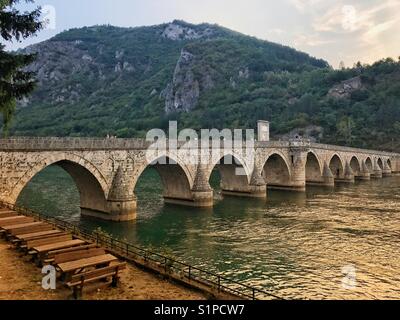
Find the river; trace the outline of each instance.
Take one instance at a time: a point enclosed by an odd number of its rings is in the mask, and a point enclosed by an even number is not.
[[[138,197],[138,219],[133,222],[114,223],[82,218],[79,212],[79,194],[73,181],[68,174],[58,167],[49,167],[34,177],[19,196],[18,204],[94,229],[98,227],[115,236],[171,256],[191,264],[264,289],[287,299],[400,299],[400,176],[340,186],[330,189],[311,187],[304,193],[268,191],[268,200],[252,199],[220,196],[216,191],[215,206],[211,209],[198,209],[163,204],[161,179],[151,168],[142,175],[135,191]],[[211,185],[218,185],[218,175],[213,175]]]

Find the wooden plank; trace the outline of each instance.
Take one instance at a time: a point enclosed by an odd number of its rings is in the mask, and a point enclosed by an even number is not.
[[[70,280],[67,284],[68,287],[80,286],[86,284],[96,281],[100,280],[113,276],[115,276],[116,272],[116,270],[112,270],[112,271],[98,273],[100,274],[96,276],[92,276],[89,278],[82,278],[79,273],[78,276],[80,276],[78,280]],[[98,270],[104,269],[102,268],[100,269],[95,269]]]
[[[3,227],[5,226],[20,223],[25,223],[34,221],[34,219],[29,217],[21,216],[15,216],[17,217],[12,217],[0,219],[0,227],[4,228]]]
[[[48,231],[43,231],[25,234],[26,235],[22,234],[23,238],[19,237],[21,236],[13,237],[15,238],[11,241],[19,242],[21,244],[26,244],[27,241],[34,240],[44,239],[57,235],[59,235],[64,234],[61,231],[57,230],[50,230]]]
[[[4,213],[0,213],[0,219],[5,218],[14,217],[18,216],[18,214],[14,212],[2,212]]]
[[[102,255],[73,261],[62,263],[57,265],[59,269],[63,272],[71,272],[80,269],[98,265],[109,263],[118,260],[116,257],[110,254],[104,254],[106,255]]]
[[[32,248],[35,252],[41,253],[45,253],[49,251],[66,248],[76,246],[82,245],[82,244],[86,243],[85,241],[77,239],[73,240],[58,243],[54,244],[50,244],[41,246],[39,246]]]
[[[107,277],[116,275],[119,271],[124,269],[126,268],[126,264],[124,261],[123,263],[119,263],[114,265],[102,268],[97,269],[90,271],[78,274],[72,276],[70,281],[66,284],[70,287],[82,284],[82,278],[84,279],[83,282],[86,283],[99,280]]]
[[[56,256],[58,254],[73,252],[79,250],[89,249],[99,247],[95,244],[87,244],[89,245],[84,245],[82,246],[69,248],[56,250],[52,251],[49,251],[47,256],[50,258],[52,258]]]
[[[54,236],[42,239],[39,239],[27,241],[27,248],[30,249],[34,247],[50,244],[53,244],[68,241],[72,240],[72,235],[70,234],[65,234],[63,235],[54,235]]]
[[[44,224],[41,222],[26,222],[28,223],[17,224],[9,225],[2,228],[7,232],[8,232],[12,233],[15,229],[16,230],[23,228],[27,228],[36,226]]]
[[[118,262],[120,263],[113,264],[109,266],[89,271],[73,275],[71,278],[71,281],[75,281],[80,279],[82,276],[90,278],[91,277],[95,277],[105,273],[109,273],[111,271],[122,270],[126,268],[126,262]]]
[[[41,225],[37,225],[37,226],[21,228],[16,230],[13,230],[12,234],[13,236],[17,236],[22,234],[38,232],[42,231],[46,231],[53,230],[54,228],[54,226],[50,224],[44,223]]]
[[[54,230],[42,231],[38,232],[21,234],[16,236],[17,239],[25,241],[30,240],[37,239],[41,237],[51,236],[51,235],[63,233],[61,230],[55,229]]]
[[[18,219],[25,218],[27,217],[22,215],[18,215],[16,216],[6,217],[0,218],[0,223],[4,221],[7,221],[13,219]]]
[[[102,248],[90,248],[92,249],[87,249],[79,250],[72,252],[55,255],[54,259],[54,263],[57,264],[82,259],[106,254],[105,250]]]
[[[0,213],[5,212],[17,212],[8,208],[1,208],[0,211]]]

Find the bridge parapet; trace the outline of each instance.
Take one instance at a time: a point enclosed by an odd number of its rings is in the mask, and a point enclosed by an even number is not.
[[[153,142],[138,138],[95,138],[73,137],[13,137],[5,139],[0,139],[0,151],[38,151],[47,150],[51,151],[70,150],[140,150],[147,149]],[[279,148],[302,147],[317,149],[370,154],[393,157],[400,157],[399,153],[384,151],[373,150],[342,146],[323,144],[317,143],[313,143],[306,139],[294,139],[283,141],[254,141],[255,148]],[[189,146],[184,142],[178,141],[177,148]],[[170,142],[166,139],[166,143],[167,149]],[[221,148],[223,148],[225,142],[221,141]],[[243,149],[247,145],[243,143]]]
[[[143,139],[132,139],[110,138],[85,138],[63,137],[12,137],[14,138],[0,139],[0,150],[5,151],[28,151],[49,150],[53,150],[57,151],[62,150],[118,150],[141,149],[146,149],[151,143]]]
[[[382,151],[358,148],[353,147],[341,146],[325,144],[315,143],[310,143],[310,147],[316,149],[331,150],[347,152],[359,153],[372,154],[378,155],[395,157],[400,155],[399,153],[390,152],[386,151]]]

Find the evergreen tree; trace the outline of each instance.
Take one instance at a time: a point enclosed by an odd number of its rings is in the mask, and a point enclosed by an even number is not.
[[[6,136],[10,122],[15,109],[16,100],[27,96],[35,88],[35,80],[32,73],[22,70],[35,60],[35,55],[31,54],[19,54],[5,51],[5,45],[0,43],[0,111],[3,116],[3,131]],[[21,12],[15,7],[21,0],[0,0],[0,36],[6,41],[10,42],[14,40],[19,41],[33,35],[44,26],[40,19],[41,12],[39,7],[30,12]],[[26,2],[33,2],[33,0],[23,0]]]

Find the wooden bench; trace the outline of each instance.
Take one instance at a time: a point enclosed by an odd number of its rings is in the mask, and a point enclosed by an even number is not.
[[[73,247],[69,248],[61,249],[50,251],[48,252],[48,256],[49,258],[53,258],[58,254],[71,252],[79,250],[88,249],[99,247],[97,244],[86,244],[88,245],[84,245],[77,247]]]
[[[18,215],[12,215],[7,217],[6,215],[6,217],[2,217],[0,218],[0,222],[5,221],[7,221],[11,219],[15,219],[26,218],[26,216],[20,215],[16,214]]]
[[[73,289],[73,295],[74,299],[80,299],[82,296],[83,289],[86,284],[92,283],[96,281],[105,280],[110,277],[112,278],[111,285],[115,288],[118,284],[119,278],[119,274],[120,270],[126,269],[126,262],[120,263],[102,268],[100,268],[90,271],[74,275],[71,278],[66,284],[68,287]],[[111,283],[107,283],[104,285],[108,285]]]
[[[43,225],[45,224],[41,222],[27,222],[25,223],[20,223],[9,225],[2,227],[3,229],[4,230],[12,236],[16,235],[13,233],[16,232],[17,232],[22,229],[22,230],[26,230],[26,227],[28,231],[30,227],[31,228]]]
[[[18,230],[13,230],[11,234],[14,236],[17,236],[22,234],[39,232],[44,231],[54,230],[54,226],[51,225],[46,223],[42,223],[42,224],[34,226],[27,227],[16,229]]]
[[[97,268],[109,266],[110,263],[118,260],[116,257],[110,254],[101,255],[72,261],[65,262],[55,265],[57,269],[61,272],[61,278],[67,281],[75,274],[80,273],[88,269],[93,268]]]
[[[83,245],[75,247],[68,248],[49,251],[46,258],[43,262],[49,264],[49,263],[53,263],[54,261],[55,256],[61,254],[65,253],[69,253],[77,251],[90,249],[100,247],[96,244],[86,244],[88,245]]]
[[[82,240],[76,239],[75,240],[71,240],[52,244],[49,244],[38,246],[33,247],[31,251],[27,252],[33,255],[37,255],[39,260],[44,260],[45,255],[50,251],[54,251],[54,250],[67,248],[79,246],[85,244],[86,244],[86,242]]]
[[[34,219],[30,217],[20,216],[14,216],[16,217],[12,217],[4,218],[0,219],[0,227],[2,228],[5,226],[15,224],[25,223],[34,221]]]
[[[0,208],[0,214],[5,213],[15,212],[16,214],[16,211],[6,208],[2,208],[1,210]]]
[[[20,242],[24,242],[29,240],[33,240],[41,238],[45,238],[45,237],[63,233],[63,232],[57,229],[52,230],[44,231],[43,231],[31,233],[27,233],[14,236],[14,239],[11,241],[14,243]]]
[[[54,262],[56,265],[67,262],[72,261],[88,258],[96,256],[105,255],[106,251],[102,248],[89,248],[87,249],[82,249],[70,252],[65,253],[61,253],[54,256]]]
[[[19,215],[15,212],[11,212],[11,211],[9,212],[1,212],[0,215],[0,219],[5,218],[18,216]]]
[[[60,234],[57,234],[50,237],[32,240],[27,241],[26,247],[28,250],[34,247],[36,247],[44,245],[53,244],[72,240],[72,235],[69,233],[64,233]]]

